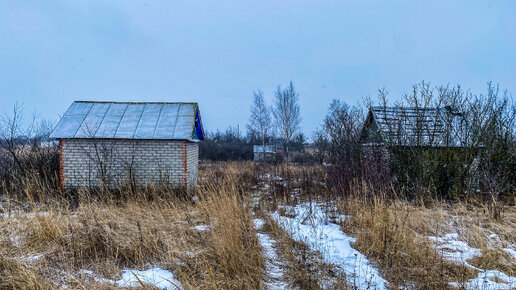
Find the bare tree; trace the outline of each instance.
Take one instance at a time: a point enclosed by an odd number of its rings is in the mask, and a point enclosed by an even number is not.
[[[266,152],[265,145],[270,133],[272,122],[269,108],[266,105],[264,99],[262,90],[258,90],[253,93],[254,96],[253,103],[250,109],[250,113],[251,113],[248,126],[248,130],[260,140],[262,145],[263,155],[265,159]]]
[[[0,148],[7,150],[22,173],[24,168],[19,155],[22,149],[27,145],[29,145],[30,139],[32,137],[34,129],[34,118],[27,128],[23,128],[23,108],[21,104],[14,103],[12,115],[6,114],[0,118]]]
[[[298,93],[296,92],[292,80],[287,88],[282,89],[279,85],[275,92],[275,102],[273,112],[275,122],[281,138],[283,138],[288,162],[289,158],[289,153],[290,145],[295,135],[299,132],[301,120],[300,113],[300,107],[298,103]]]

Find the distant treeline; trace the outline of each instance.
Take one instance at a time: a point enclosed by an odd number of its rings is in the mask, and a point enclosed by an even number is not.
[[[199,143],[199,157],[201,160],[222,161],[230,161],[253,160],[253,145],[261,144],[261,140],[259,140],[253,133],[244,135],[240,133],[239,129],[234,127],[230,127],[224,131],[207,132],[204,140]],[[303,134],[299,134],[291,143],[292,151],[301,151],[305,146],[306,141]],[[267,138],[267,143],[273,137],[271,136]]]

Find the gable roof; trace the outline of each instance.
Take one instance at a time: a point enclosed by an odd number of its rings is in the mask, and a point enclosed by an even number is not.
[[[82,138],[113,139],[170,139],[195,141],[203,139],[204,132],[197,103],[132,102],[101,102],[75,101],[66,112],[50,136],[52,138]]]
[[[469,143],[470,131],[462,114],[450,107],[434,108],[395,107],[374,106],[370,108],[362,133],[362,138],[371,143],[379,143],[394,146],[417,146],[440,147],[466,147]]]

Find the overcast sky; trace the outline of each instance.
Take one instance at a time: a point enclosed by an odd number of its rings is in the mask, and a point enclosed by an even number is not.
[[[516,1],[298,1],[170,1],[49,1],[0,0],[0,113],[8,112],[15,101],[23,104],[26,113],[36,110],[44,118],[58,119],[74,100],[153,101],[199,101],[205,128],[211,131],[237,125],[243,130],[248,119],[253,90],[262,88],[268,102],[272,103],[273,91],[278,85],[286,86],[291,79],[299,92],[303,131],[309,135],[321,122],[332,98],[338,98],[352,105],[367,96],[376,96],[377,88],[385,86],[394,98],[409,90],[412,84],[425,80],[435,85],[459,83],[475,92],[485,92],[486,82],[491,81],[512,92],[516,92]]]

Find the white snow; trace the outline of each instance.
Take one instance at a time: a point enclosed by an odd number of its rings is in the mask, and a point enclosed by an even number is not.
[[[504,248],[503,250],[509,254],[515,259],[516,259],[516,250],[515,250],[511,248]]]
[[[27,217],[32,219],[33,218],[37,216],[48,216],[51,214],[48,212],[32,212],[27,214]]]
[[[500,238],[497,234],[494,233],[489,235],[490,243],[493,247],[497,248],[501,248],[504,251],[510,255],[515,259],[516,259],[516,246],[513,244],[506,246],[508,247],[503,248],[503,244],[501,239]]]
[[[481,270],[473,266],[466,261],[477,256],[481,256],[482,254],[481,250],[476,248],[469,247],[467,243],[463,241],[459,240],[458,235],[456,232],[447,234],[442,237],[434,236],[427,237],[434,242],[434,248],[438,249],[441,255],[447,260],[463,264],[468,267],[472,268],[476,270]]]
[[[164,270],[160,268],[152,268],[144,271],[134,270],[127,269],[123,271],[122,278],[118,281],[114,282],[120,287],[140,287],[141,285],[136,276],[145,284],[150,284],[160,289],[183,289],[180,282],[174,278],[174,274],[169,271]]]
[[[478,273],[478,277],[471,279],[465,283],[450,283],[451,286],[458,287],[463,287],[467,289],[512,289],[516,288],[516,278],[509,276],[502,272],[494,270],[488,270]],[[495,279],[498,281],[500,282],[496,282]]]
[[[489,235],[489,238],[492,239],[499,240],[500,239],[497,234],[493,233]]]
[[[253,221],[255,229],[258,230],[260,230],[263,226],[265,223],[266,222],[262,219],[254,219]]]
[[[280,263],[279,258],[274,247],[275,242],[268,234],[262,233],[257,233],[259,240],[260,244],[264,251],[264,255],[266,259],[266,275],[268,279],[266,280],[267,289],[287,289],[290,287],[283,280],[284,273]],[[255,227],[255,229],[260,230],[265,223],[263,219],[255,219],[253,220]]]
[[[261,233],[258,233],[258,236],[260,243],[264,250],[264,254],[266,259],[266,272],[269,279],[266,283],[269,289],[284,289],[289,288],[287,284],[282,281],[284,276],[283,270],[279,261],[278,255],[273,247],[275,241],[271,239],[269,235]]]
[[[41,255],[30,255],[20,258],[20,260],[26,262],[30,262],[38,260],[43,256]]]
[[[355,238],[346,235],[341,229],[339,225],[329,222],[327,217],[321,207],[315,204],[304,203],[290,209],[290,212],[295,212],[296,216],[292,218],[279,215],[278,211],[274,213],[273,217],[283,229],[290,233],[294,239],[303,242],[309,246],[312,250],[321,252],[325,262],[337,265],[345,274],[349,284],[360,289],[386,289],[388,282],[382,278],[377,269],[369,262],[365,256],[351,246],[355,242]]]
[[[20,210],[12,210],[14,211],[4,213],[0,213],[0,217],[5,219],[12,218],[14,219],[19,217],[24,218],[28,218],[32,219],[37,216],[48,216],[51,214],[48,212],[42,212],[38,211],[32,212],[24,212]]]
[[[18,247],[20,247],[22,244],[21,239],[22,241],[22,237],[20,236],[11,236],[10,238],[13,246]]]
[[[477,277],[470,280],[464,284],[453,282],[449,285],[456,287],[463,287],[467,289],[512,289],[516,287],[516,277],[509,276],[502,272],[495,270],[484,270],[471,265],[466,261],[477,256],[481,256],[483,252],[479,249],[470,247],[466,242],[459,240],[458,234],[456,232],[447,234],[442,237],[431,236],[428,238],[435,242],[434,248],[438,249],[443,257],[448,260],[462,264],[479,272]],[[500,239],[495,233],[488,236],[492,240]],[[504,248],[505,251],[509,250],[509,254],[512,249]]]
[[[204,253],[207,250],[197,250],[195,251],[184,251],[183,253],[187,256],[191,258],[194,258],[199,255]],[[180,264],[182,263],[179,259],[178,262]]]
[[[192,227],[196,230],[201,231],[208,231],[210,227],[209,225],[199,225]]]
[[[78,274],[87,276],[95,281],[99,283],[106,283],[116,285],[120,287],[142,287],[138,279],[140,279],[143,284],[150,284],[157,288],[168,290],[183,289],[181,283],[175,279],[173,273],[159,268],[152,268],[144,271],[129,269],[123,270],[122,277],[120,280],[116,281],[104,278],[99,278],[90,270],[80,270]]]

